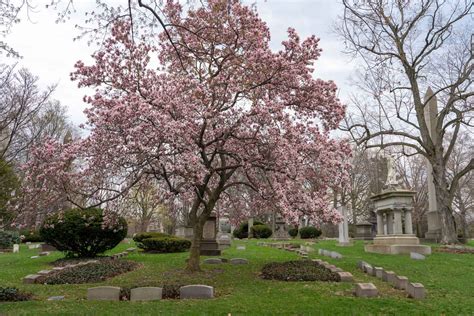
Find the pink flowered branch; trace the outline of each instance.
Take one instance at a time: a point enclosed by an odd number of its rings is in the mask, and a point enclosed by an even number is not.
[[[350,150],[347,142],[329,138],[329,133],[336,128],[344,116],[345,109],[336,96],[337,86],[332,82],[313,78],[314,64],[321,52],[318,39],[312,36],[302,41],[294,29],[290,29],[280,51],[272,52],[269,46],[270,33],[267,26],[254,11],[237,1],[211,0],[204,6],[184,13],[177,1],[168,1],[163,11],[169,22],[169,34],[159,34],[159,44],[130,37],[130,21],[122,20],[116,22],[102,49],[93,55],[94,63],[87,65],[79,60],[71,77],[81,87],[93,87],[96,92],[83,100],[90,105],[85,112],[90,133],[87,138],[67,144],[49,142],[36,149],[31,162],[25,166],[26,177],[21,206],[23,214],[33,214],[40,209],[46,213],[58,211],[64,204],[64,200],[85,206],[97,204],[113,208],[114,200],[127,194],[129,188],[146,176],[156,180],[159,198],[190,201],[191,211],[198,215],[207,210],[226,210],[236,219],[262,212],[277,211],[289,221],[296,222],[301,215],[307,215],[317,222],[338,222],[341,216],[329,205],[329,189],[347,187]],[[173,45],[166,39],[170,35]]]

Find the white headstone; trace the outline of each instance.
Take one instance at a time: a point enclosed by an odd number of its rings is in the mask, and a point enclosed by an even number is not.
[[[19,253],[20,246],[18,245],[20,244],[14,244],[13,247],[13,253]]]
[[[342,244],[348,244],[349,242],[348,222],[347,217],[347,208],[344,206],[340,206],[338,209],[340,213],[343,218],[343,221],[339,223],[339,243]]]

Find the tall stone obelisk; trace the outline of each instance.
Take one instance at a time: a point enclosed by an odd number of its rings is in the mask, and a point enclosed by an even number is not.
[[[427,214],[428,230],[425,235],[426,239],[438,242],[441,238],[441,227],[440,214],[438,210],[433,175],[433,168],[430,162],[426,159],[428,194],[428,200],[429,208]],[[436,96],[433,93],[432,89],[429,87],[425,95],[425,102],[424,115],[426,124],[427,124],[430,136],[434,142],[437,142],[437,138],[436,129],[438,109]]]

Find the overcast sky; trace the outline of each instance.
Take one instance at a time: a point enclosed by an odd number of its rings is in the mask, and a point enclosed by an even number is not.
[[[29,68],[31,72],[40,77],[42,85],[53,84],[58,84],[54,97],[68,108],[70,118],[75,124],[85,122],[85,117],[82,113],[85,107],[82,98],[88,91],[77,88],[76,83],[70,81],[69,76],[74,64],[78,60],[87,60],[93,51],[93,47],[89,47],[85,39],[78,41],[73,41],[73,37],[79,34],[74,25],[81,22],[83,18],[82,13],[95,4],[95,0],[79,0],[74,2],[78,12],[70,22],[55,24],[57,12],[38,7],[37,12],[30,15],[31,22],[26,19],[14,27],[11,34],[7,37],[6,41],[24,57],[18,61],[21,66]],[[321,58],[316,63],[315,76],[326,80],[334,80],[340,88],[340,96],[343,101],[347,99],[349,88],[348,79],[354,68],[354,63],[346,56],[342,54],[343,44],[331,31],[332,27],[338,15],[342,14],[342,7],[339,1],[329,0],[258,0],[257,5],[258,11],[263,20],[269,25],[272,38],[272,49],[278,49],[282,40],[286,39],[286,29],[291,26],[296,29],[302,38],[314,34],[321,39],[320,45],[323,50]],[[0,57],[3,63],[14,63],[15,59],[6,59],[4,55]]]

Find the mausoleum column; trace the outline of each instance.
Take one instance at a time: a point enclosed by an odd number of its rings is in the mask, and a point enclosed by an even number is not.
[[[412,219],[411,209],[407,209],[406,211],[405,209],[405,234],[413,234]]]
[[[402,221],[401,210],[399,209],[397,209],[393,211],[394,216],[393,231],[394,234],[397,235],[403,234]]]
[[[392,211],[388,211],[386,215],[387,217],[387,234],[389,235],[393,234],[393,215]]]
[[[381,212],[377,212],[376,214],[377,218],[377,235],[384,235],[384,231],[383,214]]]

